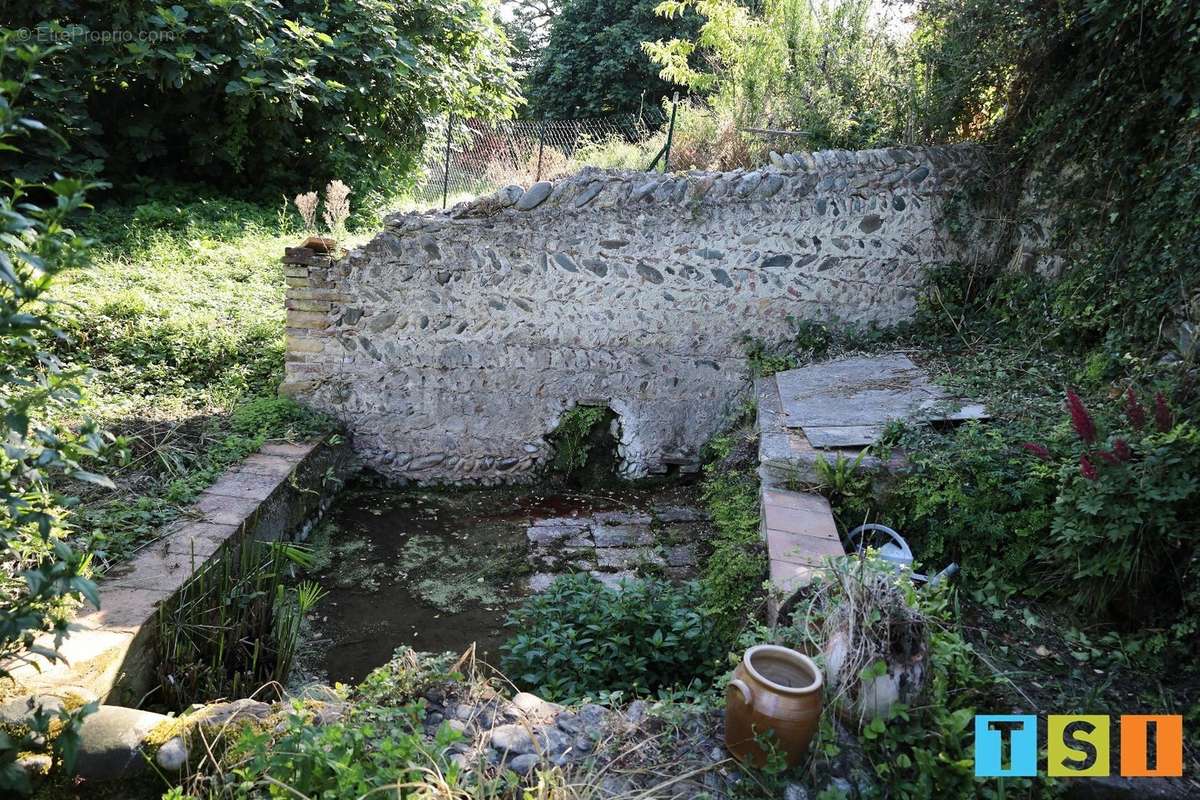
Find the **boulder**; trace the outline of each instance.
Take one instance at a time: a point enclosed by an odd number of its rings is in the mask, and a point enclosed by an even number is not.
[[[79,731],[80,741],[75,770],[76,776],[89,780],[109,780],[139,773],[147,767],[147,761],[143,753],[143,741],[155,727],[172,718],[146,711],[115,706],[100,706],[97,711],[85,717]]]

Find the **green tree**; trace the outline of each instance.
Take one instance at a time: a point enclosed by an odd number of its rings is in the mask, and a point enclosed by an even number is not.
[[[80,464],[103,455],[109,440],[88,424],[71,428],[53,421],[77,417],[78,374],[62,366],[47,345],[61,334],[54,322],[54,306],[45,295],[54,276],[87,263],[89,243],[66,226],[70,216],[85,206],[84,192],[91,184],[60,177],[43,184],[30,184],[6,173],[0,187],[0,440],[4,445],[0,453],[0,679],[32,657],[57,658],[56,650],[66,633],[69,602],[82,595],[98,606],[96,586],[85,577],[86,559],[67,545],[68,509],[74,501],[56,491],[51,481],[69,479],[111,485],[106,478],[85,470]],[[46,134],[45,126],[14,106],[34,74],[41,53],[8,33],[0,35],[0,152],[18,152],[21,145]],[[0,730],[0,793],[28,791],[28,779],[14,761],[20,751],[30,749],[35,736],[48,733],[52,715],[39,709],[23,738]],[[83,711],[61,711],[54,715],[63,724],[53,743],[69,768],[77,741],[75,730]]]
[[[464,115],[507,115],[518,100],[516,84],[507,63],[508,43],[494,16],[490,0],[294,0],[181,0],[177,3],[34,0],[9,10],[3,23],[32,39],[58,43],[30,88],[30,106],[65,138],[55,146],[39,146],[26,153],[19,164],[25,177],[40,179],[68,157],[73,166],[103,173],[115,183],[153,176],[205,181],[227,189],[250,191],[315,184],[336,176],[358,184],[390,182],[406,172],[424,136],[423,118],[450,109]]]
[[[551,24],[561,11],[564,0],[512,0],[505,5],[509,12],[509,17],[504,23],[505,30],[512,47],[511,63],[516,71],[523,77],[533,68],[548,42]]]
[[[913,140],[912,118],[918,93],[908,55],[901,40],[871,18],[871,0],[846,0],[839,2],[800,0],[768,0],[747,6],[733,0],[663,0],[655,11],[670,20],[691,13],[704,18],[695,35],[647,41],[644,47],[665,78],[708,94],[716,112],[733,119],[738,125],[795,129],[808,134],[803,146],[856,148]]]
[[[669,19],[655,15],[656,0],[568,0],[551,25],[548,43],[539,60],[528,76],[526,93],[530,102],[530,111],[535,117],[566,118],[638,111],[642,104],[653,106],[682,86],[659,77],[658,70],[642,50],[641,43],[669,37],[692,36],[699,25],[699,17],[690,13]]]

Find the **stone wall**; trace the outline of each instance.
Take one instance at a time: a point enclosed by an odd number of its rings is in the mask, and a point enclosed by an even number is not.
[[[551,456],[547,436],[575,404],[606,405],[618,413],[621,468],[630,477],[696,467],[701,446],[751,397],[744,339],[784,340],[796,319],[896,322],[912,315],[924,267],[995,256],[997,243],[986,236],[951,236],[950,218],[961,219],[973,176],[985,169],[980,151],[965,147],[788,154],[760,170],[666,175],[588,170],[563,181],[505,189],[445,212],[391,216],[374,240],[333,263],[314,255],[288,267],[287,373],[284,391],[339,418],[352,432],[356,448],[369,465],[391,477],[426,482],[496,482],[526,479]]]

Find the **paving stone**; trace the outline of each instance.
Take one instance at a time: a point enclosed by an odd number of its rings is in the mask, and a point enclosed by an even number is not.
[[[528,578],[528,588],[531,593],[540,593],[546,591],[551,585],[560,575],[556,573],[536,573]]]
[[[662,556],[653,550],[640,548],[597,548],[596,553],[597,566],[601,569],[623,569],[635,567],[641,564],[665,565],[665,561]]]
[[[536,527],[547,526],[551,527],[562,526],[570,526],[584,528],[591,527],[592,521],[590,517],[551,517],[533,521],[530,527]]]
[[[593,571],[589,574],[608,588],[620,591],[622,582],[630,582],[637,579],[636,575],[633,571],[605,572]]]
[[[670,566],[674,567],[693,566],[696,562],[696,556],[693,548],[687,545],[680,545],[665,548],[666,563]]]
[[[607,548],[645,546],[654,545],[655,539],[649,525],[623,524],[618,525],[598,524],[592,530],[592,537],[597,548]]]
[[[592,516],[593,523],[609,525],[647,525],[651,524],[653,520],[649,515],[639,512],[613,511],[600,512]]]
[[[663,523],[692,522],[701,522],[707,520],[707,516],[702,510],[692,507],[677,505],[664,505],[652,508],[651,513],[656,520]]]
[[[584,547],[592,544],[590,532],[587,527],[575,525],[535,525],[528,528],[526,532],[527,539],[531,545],[538,547],[545,547],[562,544],[572,547]]]

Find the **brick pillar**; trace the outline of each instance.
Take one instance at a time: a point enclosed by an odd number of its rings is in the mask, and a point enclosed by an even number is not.
[[[334,259],[329,255],[304,247],[286,248],[283,259],[286,284],[286,338],[285,379],[279,390],[282,395],[303,396],[315,383],[321,372],[320,363],[331,335],[330,327],[335,304],[342,299],[334,287],[331,274]]]

